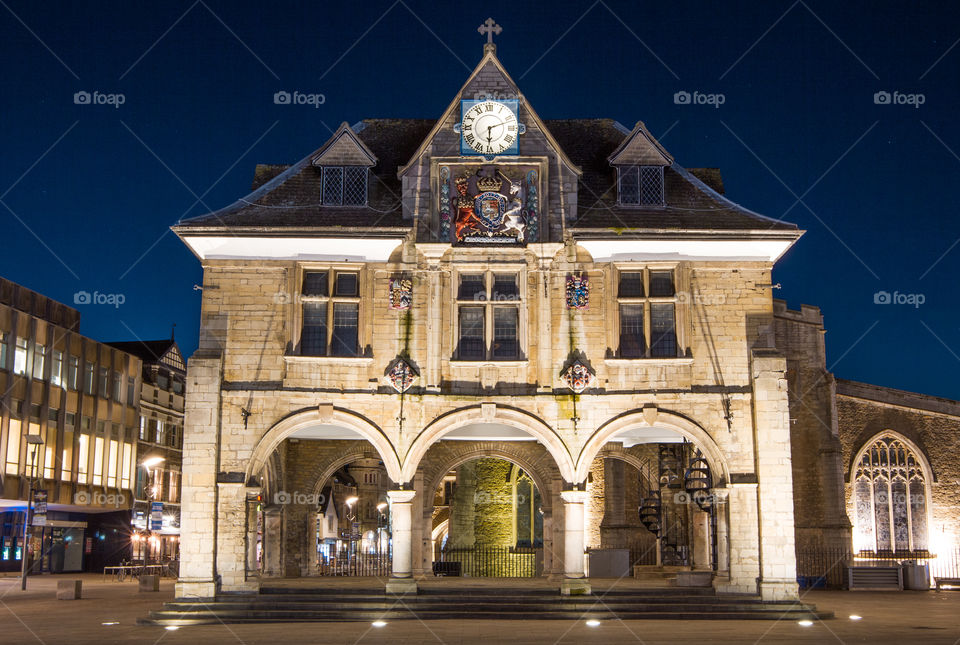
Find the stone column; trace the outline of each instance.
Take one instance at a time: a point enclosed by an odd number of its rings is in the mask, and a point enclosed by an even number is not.
[[[248,499],[246,503],[246,561],[245,565],[248,573],[260,573],[257,561],[257,544],[258,536],[257,532],[258,516],[258,508],[257,504],[253,503]],[[256,493],[256,489],[248,489],[252,491]]]
[[[417,493],[413,490],[392,490],[387,493],[391,503],[393,548],[392,575],[386,586],[386,593],[417,593],[417,584],[412,575],[412,501]]]
[[[211,355],[201,356],[199,351],[188,361],[187,391],[186,395],[182,469],[181,537],[179,577],[175,589],[175,597],[213,599],[216,594],[214,564],[216,525],[216,480],[217,466],[216,459],[219,429],[218,411],[219,407],[220,357]]]
[[[307,518],[311,513],[311,509],[305,504],[286,504],[283,508],[283,535],[281,561],[282,565],[282,576],[287,577],[299,577],[303,575],[308,565],[307,540]]]
[[[585,538],[584,515],[584,505],[587,494],[582,490],[569,490],[560,493],[564,509],[564,577],[561,587],[561,595],[578,595],[589,594],[591,590],[589,582],[584,574],[584,542]]]
[[[729,577],[725,580],[717,580],[714,585],[719,593],[758,594],[759,564],[759,547],[757,493],[756,483],[743,482],[729,485],[728,511]]]
[[[281,506],[272,505],[264,509],[263,548],[263,575],[267,576],[276,577],[281,575],[282,531],[282,523]]]
[[[715,579],[715,584],[725,584],[729,582],[730,571],[729,548],[729,541],[728,537],[729,527],[728,510],[729,506],[728,502],[729,490],[725,488],[713,488],[711,492],[714,502],[716,515],[717,567]]]
[[[246,500],[248,489],[243,483],[219,482],[217,486],[218,492],[217,571],[220,578],[220,590],[225,591],[248,591],[257,588],[256,580],[247,581],[246,576]]]
[[[758,490],[759,545],[761,570],[759,590],[764,600],[792,600],[798,597],[796,574],[795,530],[789,412],[785,358],[777,351],[754,349],[752,359],[754,428]]]
[[[710,554],[711,550],[710,518],[710,514],[699,509],[694,502],[689,507],[692,515],[691,520],[692,527],[693,557],[693,568],[697,570],[711,570]]]

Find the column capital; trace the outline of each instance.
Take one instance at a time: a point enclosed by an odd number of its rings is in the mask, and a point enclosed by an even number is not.
[[[729,499],[730,489],[726,487],[715,487],[708,490],[710,494],[716,502],[720,503],[724,503]]]
[[[584,504],[587,498],[587,492],[580,490],[571,490],[569,491],[561,491],[560,494],[561,498],[565,504]]]
[[[387,492],[388,497],[392,503],[410,503],[416,495],[416,491],[412,490],[391,490]]]

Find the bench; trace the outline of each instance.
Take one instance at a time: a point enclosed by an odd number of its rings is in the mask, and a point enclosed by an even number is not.
[[[944,586],[960,588],[960,578],[954,577],[936,577],[936,589],[940,590],[942,585]]]

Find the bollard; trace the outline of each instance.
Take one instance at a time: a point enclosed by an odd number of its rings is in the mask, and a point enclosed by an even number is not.
[[[159,576],[154,574],[145,574],[140,576],[139,581],[139,592],[159,592]]]
[[[78,579],[72,579],[68,580],[58,580],[56,596],[58,600],[74,600],[81,599],[82,581]]]

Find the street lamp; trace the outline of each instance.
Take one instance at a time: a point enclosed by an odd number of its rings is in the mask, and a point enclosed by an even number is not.
[[[27,501],[27,508],[25,514],[23,537],[24,543],[21,549],[22,568],[21,573],[21,590],[26,590],[27,581],[28,559],[28,550],[29,542],[28,533],[30,526],[33,496],[33,489],[36,466],[37,466],[37,453],[39,446],[43,444],[43,440],[40,435],[28,434],[25,438],[26,443],[32,447],[32,452]]]
[[[150,525],[150,521],[152,510],[152,501],[158,497],[159,490],[156,485],[150,486],[149,481],[145,487],[145,492],[147,499],[146,520],[145,529],[150,537],[152,537],[152,531]],[[165,457],[157,454],[153,454],[144,458],[140,463],[146,471],[148,479],[151,477],[151,469],[158,466],[165,461]],[[144,536],[142,542],[143,549],[140,551],[143,556],[143,563],[148,564],[155,546],[158,542]],[[134,512],[133,508],[136,505],[131,505],[131,513]]]

